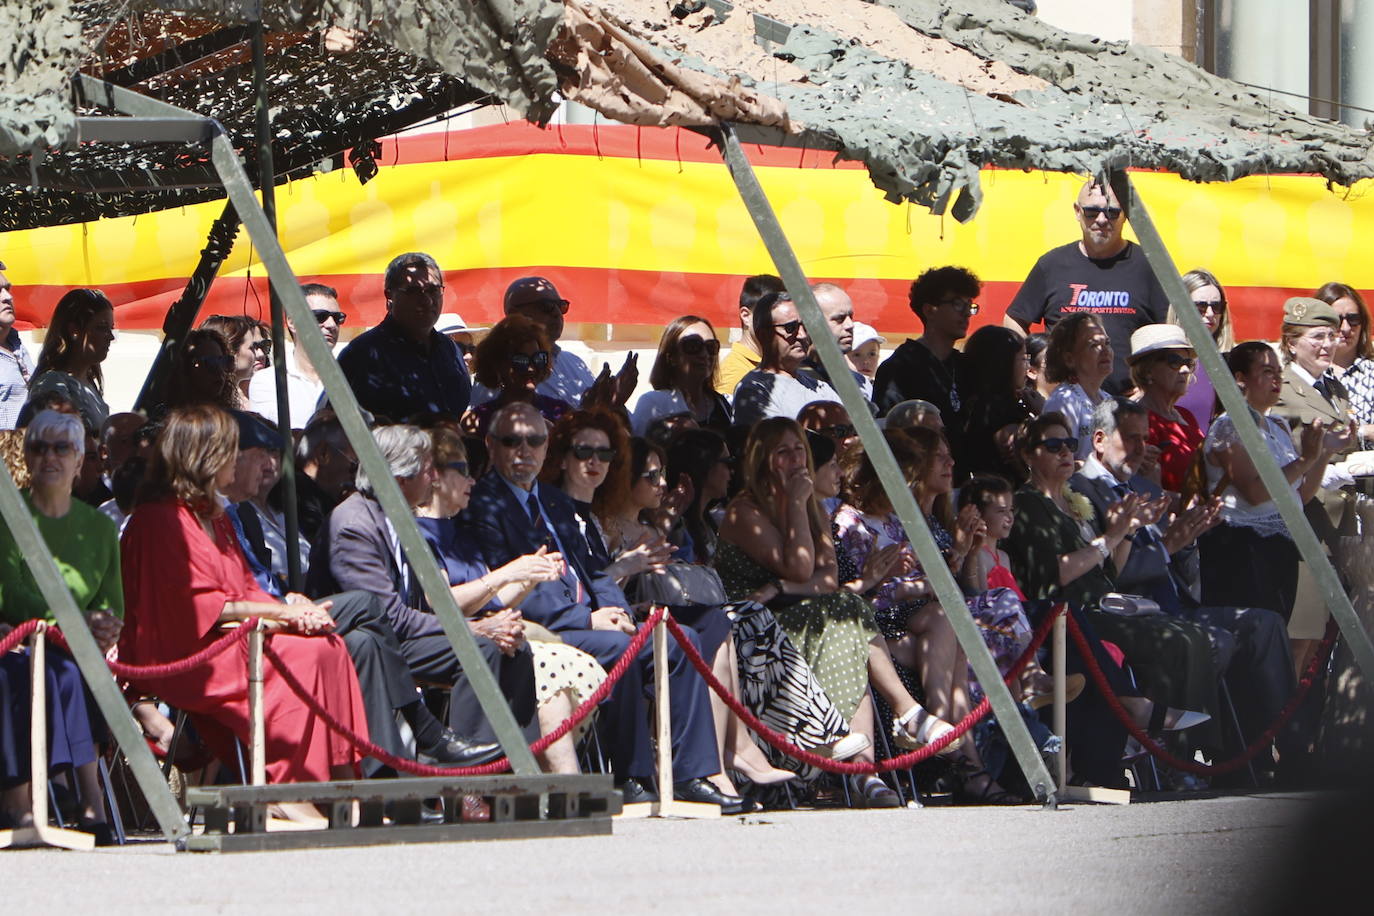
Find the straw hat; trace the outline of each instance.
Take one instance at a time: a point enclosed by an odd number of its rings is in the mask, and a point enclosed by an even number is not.
[[[1171,324],[1154,324],[1141,327],[1133,332],[1130,339],[1131,349],[1127,362],[1133,363],[1145,355],[1163,350],[1175,349],[1192,350],[1193,346],[1188,340],[1182,328]]]

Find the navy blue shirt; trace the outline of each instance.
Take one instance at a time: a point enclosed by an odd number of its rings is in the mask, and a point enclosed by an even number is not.
[[[461,416],[468,407],[471,385],[457,345],[445,335],[430,330],[428,353],[405,335],[389,315],[376,327],[362,334],[340,353],[338,361],[360,406],[369,412],[398,421],[423,413],[432,412]]]

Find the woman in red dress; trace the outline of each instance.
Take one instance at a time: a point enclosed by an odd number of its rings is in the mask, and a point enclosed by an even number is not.
[[[122,660],[139,665],[168,663],[189,656],[222,636],[221,625],[259,616],[272,626],[271,648],[332,715],[360,736],[368,733],[355,670],[341,638],[326,634],[333,624],[326,607],[308,603],[284,603],[261,590],[248,568],[218,493],[233,480],[238,437],[235,419],[218,407],[203,405],[172,410],[156,448],[145,489],[122,537],[122,559],[127,615],[119,646]],[[263,667],[267,770],[269,782],[317,781],[354,777],[359,754],[347,741],[336,735],[295,695],[269,660]],[[191,671],[137,685],[194,716],[205,740],[222,756],[233,754],[232,737],[249,742],[246,642]]]

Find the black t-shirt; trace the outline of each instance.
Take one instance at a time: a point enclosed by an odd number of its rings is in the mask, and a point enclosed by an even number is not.
[[[1112,342],[1115,358],[1113,373],[1102,387],[1109,392],[1118,393],[1130,384],[1129,370],[1125,362],[1130,350],[1130,336],[1134,330],[1148,324],[1162,323],[1166,320],[1168,305],[1167,297],[1152,272],[1140,247],[1130,241],[1116,257],[1097,260],[1083,254],[1077,241],[1046,252],[1033,267],[1007,310],[1007,314],[1028,326],[1043,320],[1047,329],[1052,328],[1064,315],[1086,311],[1097,315]]]
[[[874,400],[883,415],[900,402],[913,399],[926,400],[940,411],[952,453],[958,459],[962,442],[966,411],[965,394],[969,387],[964,376],[968,364],[962,352],[956,349],[943,361],[916,338],[903,342],[878,368],[874,380]]]

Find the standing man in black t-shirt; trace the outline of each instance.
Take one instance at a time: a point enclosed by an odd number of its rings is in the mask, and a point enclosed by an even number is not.
[[[1036,262],[1005,314],[1004,326],[1025,334],[1035,322],[1043,321],[1048,331],[1064,315],[1084,311],[1096,314],[1110,338],[1116,355],[1114,370],[1102,388],[1117,395],[1132,387],[1124,356],[1130,353],[1130,335],[1141,326],[1165,322],[1168,306],[1166,295],[1154,276],[1139,246],[1122,238],[1125,216],[1111,188],[1092,180],[1082,188],[1073,207],[1082,231],[1082,240],[1049,250]]]

